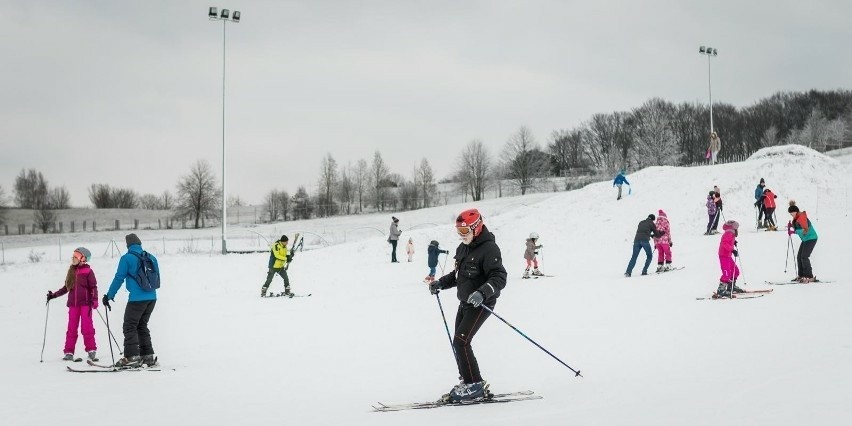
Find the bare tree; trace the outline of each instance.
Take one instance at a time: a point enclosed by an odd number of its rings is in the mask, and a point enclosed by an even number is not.
[[[767,147],[779,145],[781,141],[779,138],[778,129],[773,124],[764,132],[761,138],[761,147]]]
[[[508,141],[504,150],[504,163],[507,167],[507,178],[511,179],[523,195],[534,186],[537,181],[549,173],[549,166],[546,155],[540,150],[529,128],[522,126],[517,133],[513,134]]]
[[[70,194],[66,188],[64,186],[52,189],[49,196],[49,202],[53,209],[66,209],[70,208]]]
[[[558,176],[565,176],[570,169],[582,167],[582,156],[583,152],[581,143],[582,133],[579,129],[574,129],[570,130],[558,130],[553,132],[551,136],[552,141],[547,147],[552,158],[552,162],[556,171]]]
[[[640,169],[655,165],[663,165],[676,166],[680,164],[680,151],[671,126],[674,109],[673,105],[659,98],[655,98],[646,102],[640,107],[635,109],[632,114],[632,134],[633,142],[631,151],[633,163]]]
[[[313,212],[313,207],[310,203],[310,198],[304,186],[299,186],[296,193],[292,196],[290,207],[293,213],[293,219],[310,219]]]
[[[170,210],[174,208],[175,202],[174,196],[168,191],[164,191],[160,198],[161,204],[161,208],[164,210]]]
[[[112,203],[112,207],[124,209],[133,209],[138,207],[138,196],[135,191],[129,188],[112,188],[110,192],[110,196]]]
[[[236,195],[233,195],[228,197],[227,201],[228,205],[228,207],[241,207],[245,205],[244,201],[242,200],[240,196]]]
[[[359,213],[363,211],[363,196],[367,189],[369,180],[369,171],[367,163],[365,159],[359,159],[356,170],[354,179],[357,190],[358,199],[359,207],[358,209]]]
[[[329,216],[336,213],[334,206],[334,196],[339,176],[337,163],[332,156],[330,152],[326,154],[321,163],[321,168],[318,186],[318,191],[319,195],[318,200],[319,204],[317,213],[321,216]]]
[[[389,173],[389,169],[384,162],[379,151],[376,150],[370,170],[370,181],[373,191],[375,206],[377,210],[384,210],[385,187]]]
[[[111,199],[111,193],[109,185],[105,184],[92,184],[89,188],[88,192],[89,194],[89,198],[95,208],[109,208],[113,207]]]
[[[416,169],[415,178],[416,183],[419,188],[420,195],[422,195],[423,203],[423,208],[428,208],[433,195],[435,194],[437,188],[433,171],[427,159],[424,157],[421,161],[420,166]]]
[[[582,134],[582,141],[584,154],[594,168],[603,173],[610,173],[626,165],[622,153],[623,140],[627,138],[626,132],[625,117],[623,113],[616,112],[612,114],[595,114],[588,123],[583,125]]]
[[[337,189],[338,197],[344,205],[343,210],[344,208],[346,214],[351,214],[351,205],[354,199],[355,191],[356,190],[355,183],[352,176],[353,174],[351,164],[341,171]]]
[[[47,201],[39,204],[33,213],[35,225],[44,233],[47,233],[52,226],[54,226],[58,216],[50,202]]]
[[[290,206],[290,198],[288,193],[283,190],[271,190],[266,196],[264,200],[267,213],[268,213],[270,222],[276,221],[280,218],[284,220],[288,220],[288,214]]]
[[[157,210],[161,209],[161,198],[153,194],[144,194],[138,198],[139,205],[142,209],[151,210]]]
[[[216,178],[209,163],[200,159],[191,169],[189,173],[181,178],[177,186],[178,204],[177,208],[179,216],[192,218],[196,229],[200,227],[202,217],[215,217],[219,206],[218,196],[221,190],[216,185]]]
[[[26,171],[22,169],[20,173],[16,178],[14,189],[15,195],[15,203],[20,207],[26,209],[38,209],[48,202],[48,185],[42,173],[32,169]]]
[[[473,201],[479,201],[483,199],[485,190],[487,189],[492,170],[492,161],[490,153],[481,140],[475,139],[468,143],[462,154],[458,159],[456,169],[456,178],[459,188],[465,193],[469,193]]]
[[[4,224],[6,220],[5,218],[6,216],[6,211],[7,207],[6,202],[6,195],[4,190],[2,186],[0,184],[0,224]]]

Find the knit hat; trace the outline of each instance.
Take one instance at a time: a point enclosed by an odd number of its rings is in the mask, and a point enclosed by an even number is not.
[[[399,222],[399,219],[393,216],[392,217],[393,222]]]
[[[432,240],[430,243],[431,247],[432,246],[438,247],[439,246],[439,242],[436,240]]]
[[[708,196],[713,196],[715,195],[715,191],[711,190],[710,189]]]
[[[735,230],[738,230],[739,226],[738,222],[734,220],[729,220],[724,223],[723,228],[725,230],[731,229]]]
[[[649,214],[648,217],[648,219],[652,220],[652,221],[656,219],[655,215],[653,214]]]
[[[88,261],[91,257],[91,252],[87,249],[84,247],[79,247],[74,250],[74,251],[79,253],[84,257],[83,261]]]
[[[288,237],[286,235],[282,235],[279,240],[279,241],[286,242],[288,241]]]
[[[667,217],[667,214],[661,209],[659,210],[658,211],[658,216],[663,217]]]
[[[788,213],[800,212],[800,209],[794,204],[792,204],[788,209]]]
[[[135,233],[132,233],[127,235],[126,236],[125,238],[127,247],[129,247],[132,245],[140,245],[142,244],[140,239],[139,238]]]

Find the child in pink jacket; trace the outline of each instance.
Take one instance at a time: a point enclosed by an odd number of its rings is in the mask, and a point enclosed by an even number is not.
[[[655,225],[658,232],[654,236],[655,245],[658,255],[658,269],[655,271],[659,273],[671,270],[672,256],[671,248],[673,244],[670,233],[670,225],[665,212],[661,208],[658,212],[658,216]]]
[[[91,255],[90,251],[84,247],[79,247],[73,252],[71,264],[66,275],[64,286],[55,292],[47,291],[47,301],[68,294],[67,306],[69,310],[69,316],[64,351],[64,360],[73,362],[76,343],[78,338],[78,325],[81,329],[85,348],[90,360],[97,361],[96,350],[95,332],[92,319],[92,310],[98,307],[97,281],[93,271],[87,262]]]
[[[715,296],[722,297],[731,297],[731,292],[736,293],[741,293],[744,291],[735,284],[740,272],[735,262],[735,257],[738,257],[737,240],[739,223],[733,220],[729,220],[723,224],[723,231],[718,252],[721,269],[722,273],[717,291]]]

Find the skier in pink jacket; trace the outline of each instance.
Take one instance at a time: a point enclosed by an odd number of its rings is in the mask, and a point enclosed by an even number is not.
[[[660,209],[656,221],[656,228],[659,233],[654,235],[655,246],[658,254],[658,267],[656,271],[657,273],[668,271],[672,269],[672,253],[671,248],[673,245],[670,232],[670,224],[666,213]]]
[[[733,220],[729,220],[722,225],[723,232],[718,251],[720,265],[722,273],[717,291],[715,296],[722,297],[731,297],[731,293],[741,293],[744,291],[736,285],[736,281],[740,274],[734,258],[738,257],[737,240],[739,223]]]
[[[64,360],[73,362],[76,343],[78,338],[78,325],[83,336],[85,350],[90,361],[98,361],[96,350],[95,331],[92,318],[92,310],[98,307],[97,281],[93,271],[87,262],[91,255],[90,251],[84,247],[79,247],[73,252],[71,264],[66,275],[64,286],[55,292],[47,291],[47,301],[68,294],[67,306],[69,310],[69,314],[64,351]]]

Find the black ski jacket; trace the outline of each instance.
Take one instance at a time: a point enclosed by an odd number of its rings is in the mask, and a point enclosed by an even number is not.
[[[502,264],[502,259],[500,250],[496,243],[494,235],[483,225],[482,232],[468,245],[460,244],[455,253],[455,270],[439,279],[441,289],[457,287],[457,298],[465,304],[470,295],[476,291],[480,291],[487,302],[495,301],[499,296],[501,291],[506,285],[507,272]]]
[[[654,221],[648,218],[639,223],[637,229],[635,237],[633,242],[643,241],[647,241],[653,237],[660,235],[657,230]]]

